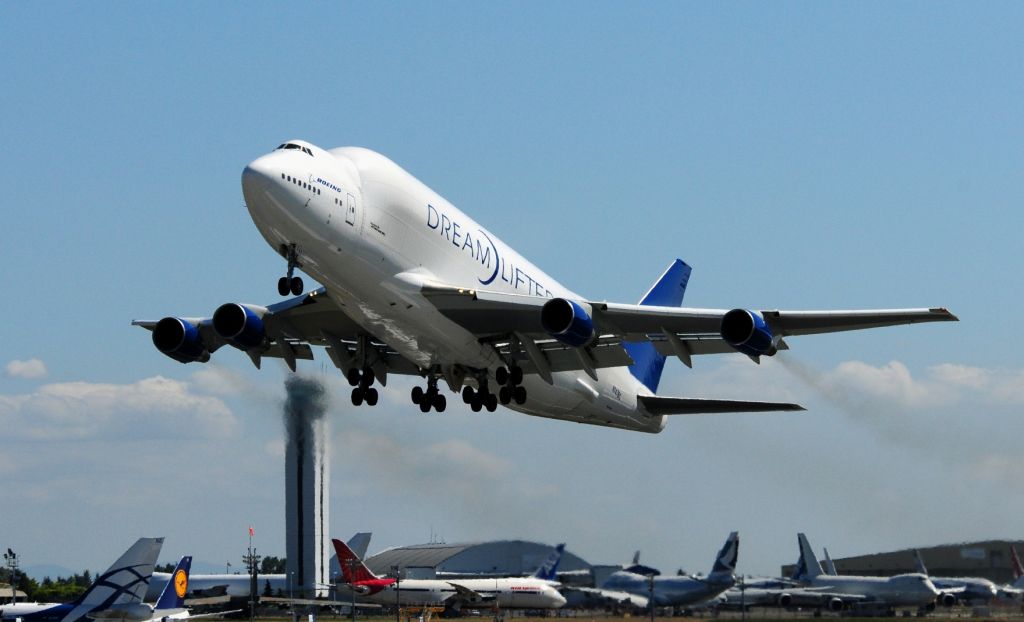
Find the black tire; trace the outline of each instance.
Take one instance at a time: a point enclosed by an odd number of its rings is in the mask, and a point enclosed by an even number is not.
[[[523,382],[523,373],[522,368],[518,366],[514,366],[511,370],[511,378],[512,384],[518,386]]]
[[[364,387],[368,387],[372,386],[375,380],[375,375],[372,368],[367,367],[362,370],[362,377],[361,379]]]
[[[421,404],[424,396],[424,392],[422,387],[418,386],[414,386],[411,391],[411,399],[414,404]]]
[[[498,396],[500,403],[504,405],[509,403],[512,398],[512,393],[511,389],[507,386],[503,386],[499,389]]]
[[[350,385],[354,387],[359,385],[361,379],[360,375],[360,371],[356,368],[350,368],[346,375],[348,381]]]
[[[363,392],[360,388],[356,388],[352,390],[351,397],[352,404],[355,406],[360,406],[363,401]]]
[[[366,403],[370,406],[375,406],[378,402],[379,395],[377,390],[374,388],[370,388],[366,390],[365,399],[366,397]]]
[[[279,295],[283,296],[287,296],[290,291],[290,287],[289,282],[287,277],[281,277],[278,282],[278,289]]]
[[[292,295],[297,296],[302,294],[304,289],[304,285],[301,277],[293,276],[290,282],[290,291]]]
[[[520,405],[524,404],[527,398],[527,392],[525,387],[520,386],[516,386],[513,392],[513,398],[516,404]]]
[[[430,401],[426,399],[422,399],[419,403],[419,407],[422,413],[426,413],[430,411],[431,405]]]
[[[501,367],[496,370],[495,375],[496,382],[501,385],[505,385],[508,381],[509,377],[509,372],[505,367]]]
[[[438,412],[444,412],[446,408],[447,401],[445,395],[439,394],[435,396],[434,403],[435,410]]]
[[[471,403],[474,396],[474,392],[473,388],[469,386],[463,387],[461,395],[464,403],[469,404]]]
[[[482,402],[479,396],[475,396],[470,403],[471,410],[474,412],[480,412],[483,406]]]
[[[492,394],[487,394],[485,406],[489,412],[494,412],[497,408],[498,404],[498,400],[496,395]]]

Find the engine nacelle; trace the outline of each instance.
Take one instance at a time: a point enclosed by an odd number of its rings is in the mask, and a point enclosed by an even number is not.
[[[210,354],[201,338],[198,328],[189,322],[175,317],[166,317],[158,321],[152,332],[152,340],[155,347],[165,355],[182,363],[197,362],[208,362]]]
[[[734,309],[727,312],[722,319],[720,331],[723,340],[738,351],[749,356],[774,355],[777,351],[774,336],[761,315],[755,312],[744,309]]]
[[[778,596],[777,604],[782,607],[787,608],[792,604],[793,600],[792,595],[788,593],[783,593]]]
[[[957,603],[957,599],[956,595],[946,592],[948,593],[941,593],[937,598],[938,604],[939,604],[945,607],[952,607]]]
[[[541,311],[541,323],[546,332],[559,341],[573,347],[583,347],[595,340],[596,332],[593,321],[588,312],[579,303],[561,298],[555,298],[545,303]]]
[[[828,610],[835,612],[841,611],[843,608],[843,600],[837,597],[829,598],[826,604]]]
[[[250,349],[262,345],[267,337],[262,317],[266,310],[261,308],[254,308],[236,303],[227,303],[222,305],[214,312],[212,320],[215,332],[221,337],[233,345],[242,349]]]
[[[89,618],[100,621],[123,622],[131,622],[149,620],[152,618],[154,609],[150,605],[143,603],[126,603],[122,604],[116,604],[105,610],[97,611],[87,614]]]

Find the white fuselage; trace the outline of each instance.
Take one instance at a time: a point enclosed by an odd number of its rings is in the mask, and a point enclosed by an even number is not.
[[[441,314],[420,292],[421,285],[432,283],[530,296],[581,299],[502,242],[498,238],[389,159],[368,149],[349,147],[325,151],[302,141],[292,141],[309,147],[312,156],[300,150],[277,150],[250,163],[243,173],[243,191],[251,217],[266,241],[276,250],[294,243],[302,270],[320,282],[356,323],[424,370],[455,364],[491,372],[506,364],[491,345],[480,342],[475,335]],[[535,374],[523,379],[529,398],[524,405],[509,404],[509,408],[533,415],[658,433],[664,426],[664,416],[650,416],[638,407],[637,396],[652,393],[624,367],[599,369],[597,382],[583,372],[555,372],[550,385]]]
[[[448,581],[429,579],[408,579],[387,586],[375,593],[357,596],[360,601],[382,604],[395,604],[396,600],[401,604],[428,604],[439,605],[458,595],[455,585],[471,590],[488,600],[470,604],[488,605],[492,603],[502,608],[539,609],[561,608],[567,601],[550,582],[532,578],[494,578],[492,579],[464,579]]]
[[[819,575],[810,579],[807,591],[815,590],[864,596],[868,602],[880,603],[892,607],[921,607],[933,604],[939,593],[927,576],[919,573],[911,573],[887,577],[858,576],[850,575]]]

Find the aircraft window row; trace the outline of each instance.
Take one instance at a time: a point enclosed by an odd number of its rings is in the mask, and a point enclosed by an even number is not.
[[[292,150],[297,149],[302,151],[312,157],[314,156],[310,148],[302,146],[297,144],[291,143],[285,143],[278,146],[275,150]]]
[[[313,193],[318,195],[322,194],[321,189],[310,184],[306,182],[301,181],[297,178],[282,173],[281,175],[282,179],[288,181],[313,192]]]

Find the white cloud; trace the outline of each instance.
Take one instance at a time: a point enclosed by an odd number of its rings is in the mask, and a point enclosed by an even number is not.
[[[9,362],[5,367],[6,376],[23,379],[37,379],[45,377],[49,374],[44,362],[37,358],[33,358],[25,361],[19,360],[14,360]]]
[[[229,407],[219,398],[195,393],[190,384],[157,376],[129,384],[117,384],[78,382],[48,384],[31,393],[0,397],[0,425],[13,440],[56,440],[160,438],[228,437],[234,432],[237,422]]]

